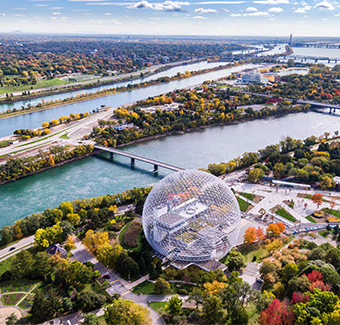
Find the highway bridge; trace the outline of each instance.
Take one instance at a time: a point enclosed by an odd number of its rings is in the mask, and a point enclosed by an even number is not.
[[[322,61],[328,61],[329,64],[333,60],[336,64],[339,60],[340,63],[340,57],[332,57],[318,56],[298,55],[290,54],[292,55],[287,55],[283,57],[283,59],[287,59],[301,60],[301,62],[309,60],[311,60],[315,62]]]
[[[115,154],[130,158],[131,160],[131,165],[135,165],[135,161],[138,160],[147,163],[152,164],[154,167],[154,172],[158,172],[158,168],[160,167],[174,171],[178,171],[185,170],[184,168],[176,166],[156,160],[148,158],[138,155],[120,150],[109,147],[108,147],[96,145],[93,147],[98,150],[105,151],[110,153],[110,158],[113,158]]]
[[[302,105],[308,104],[312,106],[321,108],[325,109],[326,108],[330,109],[330,113],[331,113],[333,109],[333,114],[335,111],[340,109],[340,106],[338,105],[327,103],[319,102],[308,100],[297,99],[296,102],[298,104],[304,104]],[[255,96],[272,98],[273,96],[272,94],[268,93],[269,94],[254,93],[249,91],[241,90],[235,90],[235,92],[253,95]],[[281,99],[290,101],[291,103],[293,100],[292,98],[280,97]]]

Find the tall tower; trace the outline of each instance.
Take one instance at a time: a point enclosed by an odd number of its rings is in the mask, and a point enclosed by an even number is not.
[[[292,34],[290,34],[289,46],[293,45],[292,44]]]

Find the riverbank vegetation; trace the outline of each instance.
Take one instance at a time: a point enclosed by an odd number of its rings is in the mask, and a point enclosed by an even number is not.
[[[8,109],[7,111],[0,113],[0,118],[10,117],[13,116],[51,108],[57,106],[64,105],[81,101],[88,100],[100,97],[114,94],[118,92],[130,91],[130,90],[147,87],[153,85],[189,77],[223,69],[229,68],[233,66],[237,66],[239,63],[230,63],[216,67],[210,68],[205,69],[197,71],[187,71],[183,74],[179,73],[172,77],[162,77],[155,79],[143,82],[136,84],[128,84],[127,86],[115,87],[105,89],[94,92],[77,94],[77,96],[72,96],[61,99],[46,101],[43,99],[35,105],[28,104],[25,108],[24,106],[19,109],[13,108],[12,110]],[[88,84],[86,88],[92,88]]]
[[[0,184],[15,180],[37,172],[42,171],[47,169],[81,157],[84,157],[92,153],[94,149],[94,145],[80,145],[76,147],[69,148],[58,146],[52,146],[46,151],[40,151],[36,156],[30,156],[22,158],[11,158],[7,160],[5,164],[0,165]]]

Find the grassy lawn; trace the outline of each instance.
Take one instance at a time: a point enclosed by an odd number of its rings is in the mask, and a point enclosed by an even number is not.
[[[62,139],[69,139],[68,135],[66,134],[61,135],[59,138]]]
[[[156,294],[154,290],[154,283],[147,281],[145,281],[143,282],[135,287],[134,287],[132,292],[136,294],[140,293],[145,294]],[[182,289],[186,289],[188,292],[192,290],[193,286],[188,284],[174,283],[170,283],[171,287],[171,292],[168,294],[173,294],[178,293],[178,290]]]
[[[135,287],[134,287],[132,292],[136,294],[140,293],[147,294],[154,294],[154,283],[146,281],[143,282]]]
[[[321,230],[323,231],[319,231],[319,233],[322,237],[327,238],[330,233],[330,232],[327,231],[329,230]]]
[[[107,324],[105,320],[105,316],[103,315],[99,317],[98,316],[99,324],[102,325],[106,325]]]
[[[260,247],[253,246],[251,247],[245,248],[241,250],[240,250],[245,259],[246,262],[253,262],[251,261],[262,262],[260,261],[268,256],[268,253],[264,248]]]
[[[21,302],[18,306],[23,309],[27,309],[31,308],[33,302],[34,296],[32,295],[27,295]]]
[[[240,207],[241,212],[242,211],[246,211],[250,205],[251,204],[242,199],[238,197],[236,197]]]
[[[167,304],[167,302],[152,302],[148,304],[150,305],[149,306],[153,309],[158,313],[161,315],[164,311],[165,313],[165,307]]]
[[[323,208],[322,211],[324,211],[336,217],[340,218],[340,211],[338,210],[331,209],[327,208]]]
[[[1,276],[4,272],[9,271],[10,271],[11,266],[11,262],[13,257],[10,257],[5,260],[1,262],[0,263],[0,274]]]
[[[250,200],[253,201],[254,197],[255,199],[255,194],[247,193],[243,193],[245,192],[239,194],[241,194],[241,195]]]
[[[317,223],[313,218],[312,216],[307,216],[306,219],[313,223]]]
[[[295,202],[293,201],[292,201],[287,205],[291,208],[294,209]]]
[[[292,215],[287,212],[284,208],[281,208],[275,212],[277,214],[285,218],[290,221],[295,222],[296,220]]]
[[[5,141],[0,141],[0,148],[5,147],[9,145],[9,140],[3,140]]]
[[[248,314],[249,318],[248,325],[258,325],[258,319],[260,315],[256,308],[254,303],[250,303],[246,308],[246,310]]]
[[[9,86],[0,87],[0,94],[10,93],[20,91],[42,88],[59,85],[68,83],[68,81],[63,81],[57,78],[54,79],[38,81],[35,85],[27,84],[29,85]]]

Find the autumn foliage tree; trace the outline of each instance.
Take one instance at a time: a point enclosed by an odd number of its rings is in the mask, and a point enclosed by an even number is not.
[[[269,224],[266,230],[267,236],[269,237],[278,236],[285,231],[285,225],[281,222],[279,222],[275,224],[273,223]]]
[[[319,193],[315,193],[312,197],[312,202],[316,204],[318,208],[321,206],[323,198],[323,194]]]
[[[256,230],[256,227],[249,227],[245,232],[244,237],[243,235],[244,240],[244,244],[251,244],[256,241],[260,241],[264,239],[265,239],[266,235],[261,227],[258,227]]]
[[[259,324],[262,325],[293,325],[295,318],[295,316],[291,306],[285,301],[281,302],[279,299],[275,298],[271,304],[263,311],[261,313],[259,320]]]

